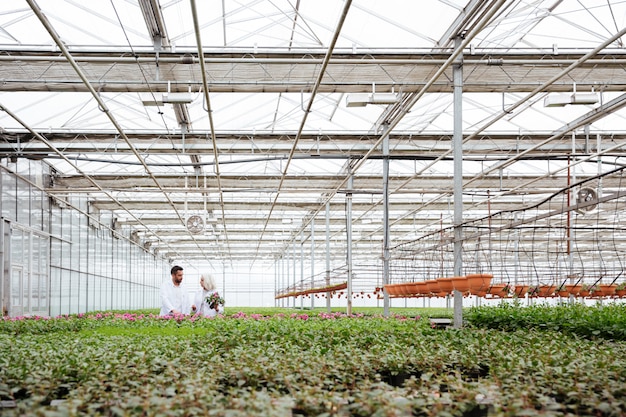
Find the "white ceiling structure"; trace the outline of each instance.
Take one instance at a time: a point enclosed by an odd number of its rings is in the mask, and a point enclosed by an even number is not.
[[[56,178],[48,193],[62,200],[74,195],[87,196],[98,211],[112,211],[122,229],[171,259],[193,262],[230,262],[258,267],[271,265],[314,231],[314,240],[325,250],[327,205],[332,250],[339,263],[345,262],[346,216],[351,217],[354,261],[367,262],[383,253],[383,143],[389,142],[389,246],[397,258],[426,237],[444,233],[453,223],[453,63],[462,61],[463,206],[465,222],[538,204],[580,182],[624,166],[626,99],[626,1],[607,0],[411,1],[389,0],[252,0],[248,1],[140,0],[22,0],[0,3],[0,157],[40,158],[55,167]],[[622,172],[602,177],[602,196],[618,196]],[[189,217],[199,215],[205,226],[194,232]],[[615,204],[605,218],[615,222]],[[498,228],[512,218],[500,215]],[[374,103],[354,107],[364,97]],[[560,106],[545,106],[556,100],[567,100]],[[599,223],[596,215],[586,226]],[[345,209],[350,196],[351,212]]]

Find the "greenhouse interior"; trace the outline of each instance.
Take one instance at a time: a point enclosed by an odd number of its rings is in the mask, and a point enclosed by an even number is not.
[[[198,289],[201,274],[211,274],[229,307],[339,307],[350,313],[356,307],[443,307],[457,309],[510,299],[551,301],[576,299],[589,303],[624,303],[626,248],[626,192],[622,186],[626,168],[626,2],[614,0],[564,1],[559,0],[317,1],[199,1],[121,0],[78,2],[71,0],[23,0],[0,3],[0,233],[0,301],[3,316],[55,316],[99,311],[160,308],[159,288],[176,264],[184,269],[183,287],[190,293]],[[469,281],[478,276],[480,285],[470,288]]]
[[[0,413],[1,417],[626,417],[626,214],[626,75],[626,0],[0,0]]]

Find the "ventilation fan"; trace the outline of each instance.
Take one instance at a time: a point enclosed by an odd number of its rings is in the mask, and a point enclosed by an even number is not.
[[[577,212],[584,214],[593,211],[597,207],[597,198],[598,198],[596,190],[592,188],[586,187],[582,187],[578,192],[576,201],[578,205],[585,204],[584,206],[577,208]],[[596,201],[596,204],[587,204],[594,201]]]
[[[204,227],[204,221],[202,217],[198,215],[193,215],[189,217],[188,216],[186,223],[187,228],[189,232],[194,233],[199,233],[203,231]]]

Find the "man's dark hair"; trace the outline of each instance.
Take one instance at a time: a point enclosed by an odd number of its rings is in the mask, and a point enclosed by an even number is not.
[[[171,275],[173,275],[177,273],[178,271],[182,271],[184,269],[181,267],[176,265],[171,268]]]

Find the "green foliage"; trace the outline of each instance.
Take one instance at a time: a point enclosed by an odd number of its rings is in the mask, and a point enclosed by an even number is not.
[[[15,406],[0,409],[3,416],[114,415],[149,415],[172,416],[203,415],[224,416],[452,416],[485,415],[511,416],[526,415],[579,415],[622,416],[626,411],[626,344],[620,341],[582,338],[566,332],[519,328],[509,331],[473,327],[443,330],[431,329],[428,319],[396,314],[387,318],[374,313],[348,317],[344,314],[283,310],[275,314],[234,312],[222,318],[200,319],[163,319],[153,315],[111,314],[76,316],[45,320],[23,320],[21,325],[0,331],[0,343],[6,347],[0,354],[0,401],[14,401]],[[468,311],[477,318],[481,309]],[[45,324],[55,330],[45,332]]]
[[[540,304],[529,306],[522,306],[518,304],[508,304],[504,303],[495,307],[474,307],[464,313],[465,320],[473,326],[510,331],[521,329],[544,329],[557,331],[589,338],[599,337],[609,339],[626,341],[626,304],[613,303],[591,306],[587,306],[581,303],[563,304],[555,306]]]

